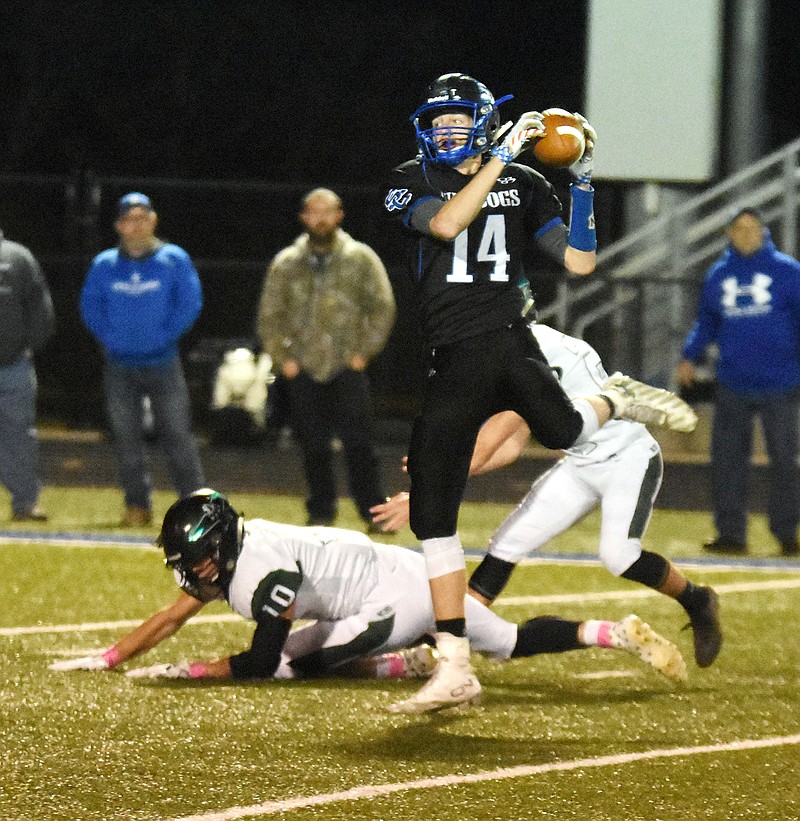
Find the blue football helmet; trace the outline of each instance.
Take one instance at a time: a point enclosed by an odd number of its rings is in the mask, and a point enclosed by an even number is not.
[[[188,593],[204,601],[219,597],[220,592],[226,595],[242,546],[244,520],[229,503],[225,496],[211,489],[201,489],[175,502],[166,513],[157,543],[164,551],[167,565],[175,571],[180,586]],[[193,569],[207,558],[212,558],[217,568],[217,576],[211,580],[201,579]]]
[[[428,88],[425,101],[410,118],[414,125],[419,149],[423,158],[434,162],[457,166],[466,159],[486,151],[490,148],[500,125],[498,105],[513,98],[509,94],[496,101],[484,84],[467,75],[460,73],[450,73],[438,77]],[[474,120],[471,127],[432,128],[432,120],[441,114],[466,112]]]

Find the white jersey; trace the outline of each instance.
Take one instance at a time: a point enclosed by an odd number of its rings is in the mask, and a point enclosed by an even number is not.
[[[287,662],[323,650],[334,657],[380,653],[408,646],[423,635],[436,630],[424,557],[420,553],[401,547],[373,543],[364,533],[336,528],[291,526],[258,519],[246,521],[242,550],[228,590],[230,608],[242,616],[257,622],[262,614],[272,617],[282,614],[294,603],[294,618],[315,622],[292,633],[284,646],[284,661],[278,675],[288,675]],[[517,628],[469,596],[465,598],[468,633],[474,650],[509,659],[516,642]]]
[[[602,518],[599,549],[600,559],[613,574],[620,575],[641,556],[641,540],[649,521],[662,478],[662,463],[659,445],[642,424],[626,420],[610,420],[582,445],[565,451],[565,457],[536,480],[516,509],[505,519],[490,541],[489,554],[513,564],[540,548],[600,504]],[[598,355],[586,342],[570,337],[543,325],[532,325],[531,330],[569,397],[595,395],[608,376]]]
[[[559,380],[565,393],[571,398],[596,395],[608,376],[596,351],[585,341],[566,335],[545,325],[530,324],[531,330],[549,364]],[[569,449],[564,452],[582,462],[601,462],[619,452],[630,444],[637,441],[656,443],[643,424],[626,420],[610,420],[596,433],[580,445]]]
[[[324,527],[301,527],[256,519],[246,521],[243,545],[229,589],[229,601],[232,608],[245,618],[258,620],[260,608],[281,612],[294,602],[296,618],[334,620],[349,616],[359,611],[363,602],[378,580],[378,547],[364,534],[354,531]]]

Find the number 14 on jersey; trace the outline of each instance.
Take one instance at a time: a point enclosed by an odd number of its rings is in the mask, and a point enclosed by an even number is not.
[[[491,214],[487,216],[475,258],[476,262],[489,262],[494,264],[489,279],[493,282],[508,282],[507,263],[510,257],[506,249],[506,234],[505,217],[501,214]],[[474,237],[470,237],[469,227],[457,235],[453,243],[453,263],[451,271],[447,276],[447,283],[474,283],[475,274],[469,272],[469,248],[470,240],[474,241]]]

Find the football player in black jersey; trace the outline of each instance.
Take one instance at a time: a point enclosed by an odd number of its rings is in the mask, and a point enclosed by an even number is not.
[[[478,431],[487,418],[502,410],[514,410],[524,418],[536,439],[547,448],[564,449],[619,411],[607,396],[569,402],[526,326],[523,314],[529,291],[523,265],[524,246],[532,240],[573,274],[589,275],[596,265],[593,190],[590,184],[595,132],[583,118],[587,149],[572,170],[570,227],[562,221],[562,207],[551,184],[538,172],[512,161],[544,130],[540,113],[527,111],[514,125],[501,126],[497,107],[509,97],[496,101],[485,85],[462,73],[443,74],[428,89],[425,101],[412,116],[420,155],[393,170],[384,207],[410,231],[413,247],[412,271],[423,331],[431,356],[423,408],[412,432],[408,462],[411,485],[411,526],[425,553],[437,624],[440,661],[434,677],[413,698],[389,708],[395,712],[418,713],[476,700],[481,688],[470,667],[468,642],[464,635],[465,559],[456,530],[458,512]]]

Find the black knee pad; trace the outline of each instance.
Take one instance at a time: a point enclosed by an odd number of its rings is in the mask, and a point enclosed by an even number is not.
[[[654,589],[660,588],[666,579],[669,571],[669,562],[658,554],[643,550],[639,558],[625,571],[620,576],[632,581],[637,582]]]
[[[499,559],[487,554],[471,576],[469,582],[469,588],[473,590],[488,600],[493,601],[505,587],[511,574],[516,566],[514,563]]]

